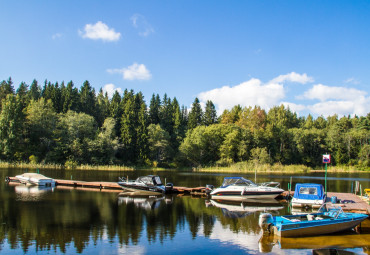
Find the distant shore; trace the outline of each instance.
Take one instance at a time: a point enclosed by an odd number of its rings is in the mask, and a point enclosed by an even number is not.
[[[302,173],[325,172],[324,166],[320,169],[316,168],[312,168],[302,165],[262,164],[254,164],[250,162],[242,162],[230,165],[231,166],[220,166],[196,167],[183,167],[178,169],[172,168],[165,168],[145,166],[134,166],[136,167],[121,165],[78,165],[71,167],[67,167],[61,164],[43,164],[39,163],[37,164],[21,162],[0,162],[0,168],[40,169],[51,169],[80,170],[84,171],[88,170],[111,171],[132,171],[141,170],[164,171],[183,171],[211,173],[211,172],[218,173],[255,173],[253,172],[262,173]],[[327,172],[341,172],[345,173],[350,172],[370,172],[370,168],[364,169],[353,166],[328,166]]]

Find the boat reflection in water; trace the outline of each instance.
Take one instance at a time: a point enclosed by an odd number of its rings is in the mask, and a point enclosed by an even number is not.
[[[127,205],[132,204],[136,207],[139,208],[146,210],[154,210],[158,208],[161,204],[163,201],[166,205],[172,203],[172,197],[160,196],[146,196],[133,194],[129,194],[125,192],[124,193],[120,193],[118,197],[118,205],[125,204]]]
[[[39,201],[43,199],[47,193],[52,192],[54,191],[54,187],[48,186],[32,186],[20,184],[15,186],[16,199],[20,201]]]
[[[251,202],[238,202],[226,201],[216,200],[210,199],[212,200],[206,200],[206,207],[213,206],[221,208],[223,215],[230,218],[240,218],[245,217],[256,212],[273,211],[284,209],[284,206],[275,199],[262,199],[248,200]]]
[[[362,248],[364,253],[370,253],[370,228],[363,227],[360,235],[354,231],[346,231],[341,234],[307,237],[280,237],[276,235],[269,235],[263,234],[259,241],[259,251],[265,253],[273,252],[272,251],[275,245],[279,249],[313,249],[315,253],[312,254],[330,254],[325,252],[325,250],[337,250],[337,253],[333,254],[343,254],[349,251],[339,252],[345,249]],[[365,220],[368,222],[363,222],[364,225],[370,225],[370,220]]]

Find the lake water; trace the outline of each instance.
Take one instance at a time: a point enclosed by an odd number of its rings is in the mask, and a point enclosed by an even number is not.
[[[147,197],[124,197],[115,192],[101,192],[97,190],[88,190],[60,187],[45,189],[5,183],[0,181],[0,254],[164,254],[262,254],[313,254],[313,249],[328,248],[344,249],[357,254],[370,254],[370,232],[368,227],[360,234],[351,231],[343,234],[319,237],[278,239],[268,236],[263,236],[258,224],[258,218],[261,212],[267,211],[273,214],[289,214],[290,210],[287,204],[276,202],[245,204],[228,204],[211,201],[204,197],[178,196],[174,195],[159,198]],[[88,181],[117,181],[119,176],[128,176],[131,180],[138,176],[154,173],[146,171],[125,172],[39,170],[41,174],[58,179],[70,179]],[[225,176],[233,176],[233,174],[206,174],[168,171],[156,173],[165,181],[173,183],[177,186],[194,187],[209,184],[219,186]],[[328,174],[328,191],[339,192],[351,192],[355,180],[360,181],[363,188],[370,188],[370,173],[353,173],[349,174]],[[257,176],[257,182],[278,181],[285,190],[292,176],[293,186],[297,182],[312,182],[324,184],[324,173],[314,173],[309,176],[273,174]],[[14,176],[25,171],[20,169],[0,169],[0,176],[4,181],[6,176]],[[254,174],[246,175],[238,175],[254,180]]]

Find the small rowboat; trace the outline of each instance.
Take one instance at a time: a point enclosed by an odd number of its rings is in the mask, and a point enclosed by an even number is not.
[[[259,220],[259,224],[264,231],[272,232],[278,236],[287,237],[309,236],[313,236],[334,233],[350,229],[356,226],[366,219],[369,215],[356,213],[345,213],[340,206],[331,206],[327,204],[323,204],[320,208],[317,213],[292,215],[278,216],[273,216],[267,213],[261,214]]]

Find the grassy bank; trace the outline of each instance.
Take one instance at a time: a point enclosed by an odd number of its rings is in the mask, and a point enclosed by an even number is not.
[[[78,170],[94,170],[115,171],[131,171],[135,170],[135,168],[122,165],[103,165],[99,166],[95,165],[75,165],[71,167],[59,164],[44,164],[38,163],[14,162],[11,163],[7,162],[0,162],[0,168],[10,168],[31,169],[62,169],[71,170],[69,169]]]
[[[150,170],[153,171],[170,171],[168,170],[181,171],[206,172],[215,173],[254,173],[255,171],[258,173],[268,173],[272,172],[277,173],[300,173],[321,172],[325,172],[324,166],[315,169],[302,165],[262,164],[256,164],[250,161],[236,163],[229,166],[214,166],[191,168],[170,169],[166,168],[143,166],[137,166],[133,167],[121,165],[77,165],[69,166],[58,164],[49,164],[18,162],[0,162],[0,168],[9,168],[32,169],[50,169],[83,170],[120,171]],[[360,168],[353,166],[332,166],[328,165],[328,172],[370,172],[370,168]]]
[[[272,172],[277,173],[299,173],[320,172],[324,172],[325,170],[323,165],[322,168],[315,168],[315,169],[302,165],[292,165],[272,164],[274,165],[266,164],[256,164],[252,162],[241,162],[230,165],[224,167],[219,166],[201,167],[195,169],[194,171],[199,172],[209,172],[232,173],[252,173],[256,172],[261,173],[268,173]],[[354,166],[330,166],[329,164],[327,171],[330,172],[370,172],[370,169],[364,169],[358,168]]]

